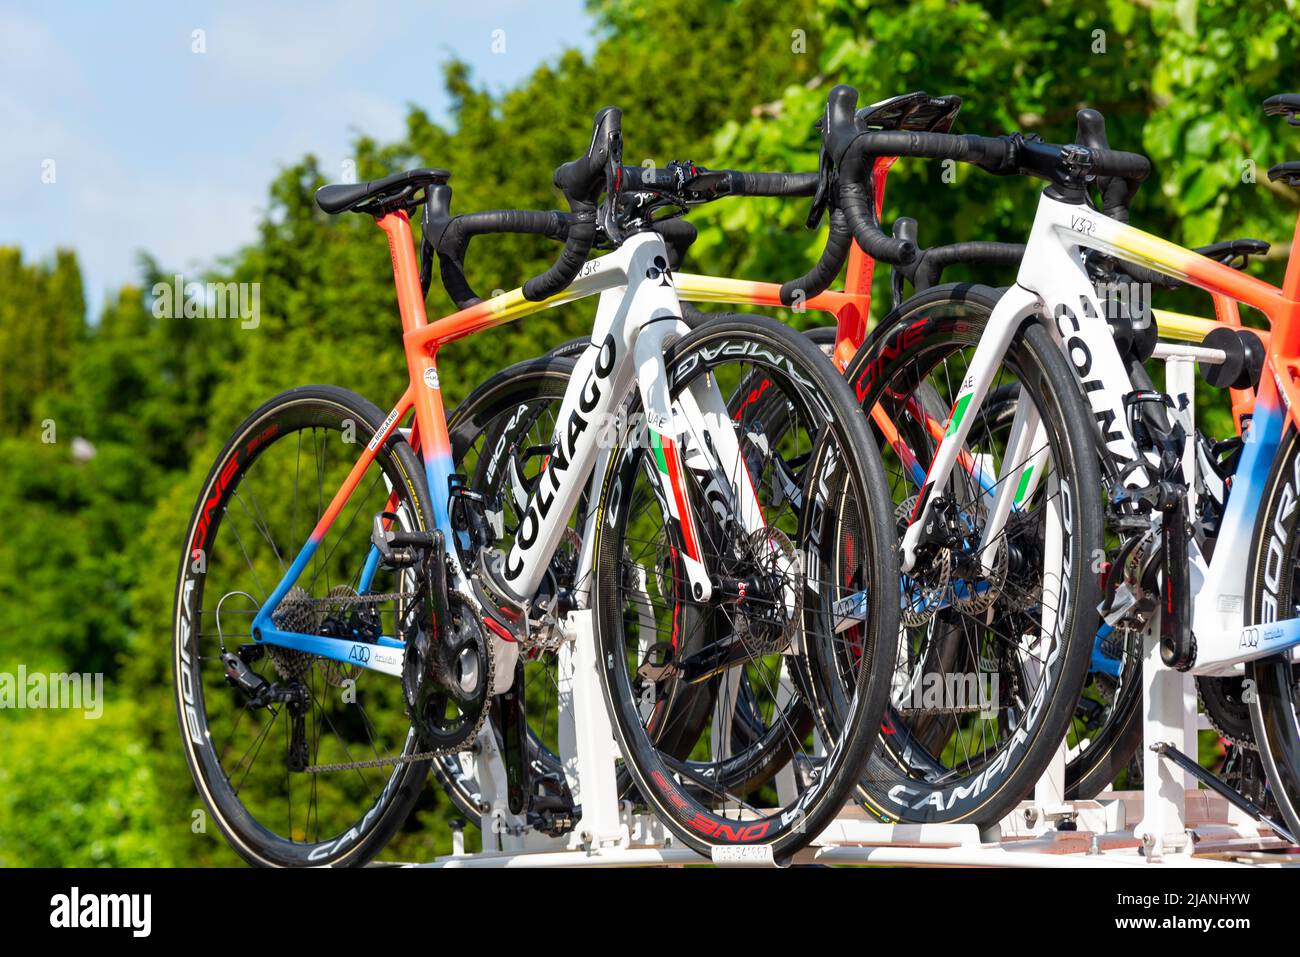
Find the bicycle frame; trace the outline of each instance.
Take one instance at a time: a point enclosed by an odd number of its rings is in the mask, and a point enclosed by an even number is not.
[[[1062,348],[1092,410],[1102,445],[1124,468],[1124,482],[1141,488],[1148,480],[1146,464],[1135,445],[1122,402],[1132,386],[1078,253],[1082,246],[1176,277],[1211,294],[1260,309],[1271,324],[1265,365],[1241,459],[1209,567],[1194,553],[1193,564],[1203,577],[1194,602],[1194,627],[1198,641],[1197,674],[1226,673],[1240,662],[1272,654],[1300,644],[1300,621],[1249,623],[1242,622],[1247,561],[1261,489],[1271,469],[1287,420],[1300,429],[1300,256],[1292,255],[1281,289],[1082,206],[1061,203],[1043,195],[1015,286],[1004,295],[991,315],[950,413],[944,438],[936,452],[902,543],[902,567],[905,572],[914,565],[921,534],[933,503],[932,490],[945,484],[966,441],[973,419],[966,412],[981,406],[1018,326],[1030,317],[1044,324]],[[1029,403],[1022,397],[999,479],[1004,487],[1031,488],[1039,476],[1031,472],[1035,460],[1023,461],[1011,450],[1037,449],[1043,446],[1041,427],[1021,414]],[[991,512],[984,536],[985,554],[1005,523],[1011,503],[1000,494]]]
[[[742,525],[750,533],[762,527],[763,515],[747,476],[734,430],[717,426],[729,420],[725,401],[710,376],[697,377],[670,408],[664,354],[668,341],[687,332],[662,239],[653,233],[637,234],[615,252],[587,262],[567,290],[542,302],[530,302],[519,288],[430,323],[426,319],[411,229],[406,212],[395,212],[376,220],[389,239],[410,383],[362,453],[265,604],[253,619],[255,640],[401,676],[404,642],[386,635],[373,644],[279,629],[272,620],[273,612],[300,577],[381,447],[413,410],[410,444],[421,453],[433,506],[432,527],[442,532],[453,573],[451,586],[477,609],[478,601],[458,557],[448,509],[453,465],[436,359],[440,346],[559,305],[599,294],[600,298],[590,346],[579,358],[559,412],[554,446],[523,516],[519,532],[504,565],[505,582],[522,602],[534,595],[589,475],[609,452],[598,447],[602,417],[613,415],[634,382],[638,385],[661,492],[672,521],[680,522],[686,574],[695,601],[708,601],[712,590],[686,494],[681,436],[688,435],[695,455],[707,447],[701,438],[708,432],[715,460],[738,463],[726,479]],[[366,590],[380,559],[373,543],[362,571],[360,592]],[[720,282],[701,284],[719,294]],[[595,536],[583,534],[584,551]]]

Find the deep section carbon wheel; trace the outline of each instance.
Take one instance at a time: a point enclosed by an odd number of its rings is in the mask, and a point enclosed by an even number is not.
[[[602,482],[596,555],[595,623],[602,684],[633,795],[648,804],[685,844],[706,853],[717,845],[747,845],[783,861],[822,831],[850,795],[879,726],[897,634],[897,565],[884,474],[869,431],[843,379],[813,343],[773,320],[724,317],[708,323],[672,345],[666,358],[672,402],[695,402],[708,426],[701,435],[678,433],[685,486],[674,510],[662,495],[666,458],[634,427],[625,431]],[[687,584],[686,558],[693,549],[716,583],[715,600],[699,601]],[[732,491],[747,482],[762,512],[762,530],[743,528]],[[780,404],[786,419],[778,441],[769,441],[760,412]],[[740,447],[740,461],[719,459],[711,451],[729,431]],[[690,508],[701,540],[688,543],[679,515]],[[633,399],[627,421],[635,424],[640,405]]]
[[[994,824],[1031,790],[1062,740],[1081,695],[1098,620],[1099,581],[1091,562],[1100,551],[1102,527],[1101,482],[1091,423],[1064,358],[1044,328],[1031,321],[1017,333],[993,384],[993,397],[1013,391],[1027,416],[1043,423],[1039,438],[1013,449],[990,407],[968,409],[975,418],[965,448],[945,487],[934,490],[937,529],[901,583],[904,625],[881,742],[862,776],[859,797],[867,809],[884,820]],[[955,400],[998,292],[983,286],[938,286],[905,302],[881,323],[845,373],[872,421],[882,448],[902,534]],[[984,534],[990,504],[1000,475],[1017,475],[1017,488],[1009,517],[997,535]]]
[[[385,417],[377,407],[351,392],[323,385],[286,391],[263,405],[239,426],[208,473],[190,523],[176,592],[173,650],[176,704],[187,762],[206,807],[233,848],[249,863],[268,866],[362,865],[380,851],[406,817],[428,773],[429,760],[420,760],[397,678],[256,641],[250,624]],[[370,520],[380,512],[394,513],[401,530],[425,532],[431,514],[420,464],[404,440],[395,434],[383,445],[295,588],[279,604],[272,620],[282,628],[329,636],[351,635],[365,648],[377,634],[399,635],[419,599],[410,571],[378,570],[364,594],[358,594],[369,549]],[[251,676],[238,688],[226,676],[239,661]],[[245,689],[254,684],[268,693],[263,700],[252,700]]]

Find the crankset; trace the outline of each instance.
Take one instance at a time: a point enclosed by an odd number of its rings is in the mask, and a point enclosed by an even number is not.
[[[1179,671],[1188,671],[1196,661],[1196,646],[1191,624],[1191,600],[1188,519],[1185,513],[1187,486],[1182,474],[1182,453],[1187,434],[1178,422],[1163,423],[1165,410],[1173,406],[1170,396],[1155,390],[1139,390],[1124,396],[1124,405],[1138,451],[1153,453],[1158,464],[1145,463],[1148,470],[1154,468],[1157,473],[1156,481],[1143,487],[1131,488],[1120,485],[1113,490],[1110,499],[1111,509],[1123,513],[1120,520],[1159,513],[1162,517],[1160,526],[1162,571],[1161,595],[1160,650],[1163,664]]]
[[[527,720],[523,701],[524,667],[522,660],[515,660],[515,678],[510,688],[496,698],[499,718],[497,731],[500,737],[501,751],[506,770],[507,792],[507,801],[510,812],[517,815],[525,812],[530,785],[530,769],[527,747]]]
[[[406,643],[402,682],[407,711],[421,746],[434,753],[450,753],[465,749],[473,741],[488,713],[494,668],[493,656],[474,610],[462,596],[448,592],[444,545],[441,533],[435,530],[424,564],[425,609],[418,626]]]

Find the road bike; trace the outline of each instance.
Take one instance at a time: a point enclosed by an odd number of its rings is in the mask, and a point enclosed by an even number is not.
[[[848,375],[865,403],[907,393],[956,355],[959,371],[951,379],[951,409],[934,441],[901,537],[903,575],[923,574],[962,550],[971,582],[997,581],[997,538],[1017,522],[1016,503],[1044,480],[1040,457],[1054,424],[1033,406],[1033,392],[1070,392],[1088,402],[1088,433],[1103,456],[1112,524],[1127,533],[1101,609],[1107,624],[1131,615],[1157,643],[1162,664],[1200,676],[1241,676],[1252,691],[1248,703],[1255,737],[1285,830],[1296,834],[1298,734],[1290,649],[1299,643],[1289,570],[1294,567],[1296,431],[1293,407],[1300,260],[1293,254],[1281,289],[1127,225],[1127,206],[1150,168],[1143,157],[1109,150],[1093,116],[1083,114],[1077,143],[1059,146],[1016,135],[998,138],[856,133],[841,123],[840,173],[849,178],[876,154],[956,159],[999,173],[1019,173],[1047,180],[1016,283],[1002,295],[966,286],[935,289],[911,302],[909,317],[894,322],[872,349],[863,349]],[[1255,400],[1210,556],[1204,555],[1189,532],[1180,452],[1186,437],[1165,423],[1166,397],[1152,390],[1136,390],[1084,263],[1090,249],[1110,258],[1141,278],[1153,271],[1260,310],[1271,325]],[[1002,370],[1036,337],[1068,362],[1069,378],[1055,377],[1020,389],[1014,420],[995,468],[996,492],[987,498],[987,520],[979,536],[954,537],[952,519],[978,507],[961,493],[961,462],[980,444],[984,408]],[[883,261],[907,261],[914,253],[907,242],[883,234],[865,197],[850,196],[845,208],[858,242]],[[883,805],[926,784],[925,768],[918,762],[896,778],[898,791],[882,790]],[[1300,97],[1286,95],[1267,100],[1266,111],[1296,118]],[[960,796],[934,787],[936,812],[959,804]],[[1294,182],[1298,164],[1284,162],[1270,171],[1271,178]],[[1195,763],[1162,742],[1162,751],[1191,770]],[[1095,186],[1102,195],[1101,210],[1093,207],[1089,193]],[[1087,632],[1098,624],[1081,618],[1076,626]],[[940,345],[944,338],[961,340],[961,349]]]
[[[810,841],[840,809],[876,736],[897,636],[897,569],[883,468],[848,385],[814,345],[774,320],[728,320],[692,332],[683,322],[664,233],[651,214],[622,203],[621,114],[611,107],[598,113],[587,153],[555,171],[569,213],[504,210],[451,217],[449,172],[422,168],[363,183],[321,187],[316,200],[323,211],[371,214],[389,240],[410,382],[388,414],[347,390],[318,385],[289,390],[266,403],[239,425],[208,473],[191,521],[177,585],[173,650],[177,709],[185,754],[200,793],[224,836],[245,860],[264,865],[362,864],[379,851],[405,819],[434,758],[458,752],[474,740],[492,708],[502,711],[506,752],[524,753],[517,689],[525,655],[590,642],[627,780],[684,844],[705,852],[721,843],[762,847],[780,861]],[[588,296],[600,296],[592,336],[566,378],[549,444],[533,460],[527,495],[507,524],[498,505],[456,471],[436,358],[441,345]],[[564,241],[559,261],[519,289],[479,301],[459,270],[471,235],[524,231]],[[716,760],[707,747],[718,677],[743,671],[755,698],[750,741]],[[434,263],[427,244],[418,263],[409,216],[423,209],[425,243],[450,235],[461,256],[438,255],[444,284],[463,309],[430,323],[423,312]],[[788,416],[779,444],[766,441],[762,423],[724,398],[760,375]],[[772,754],[807,771],[802,789],[778,793],[770,784]],[[597,237],[613,251],[588,260]]]
[[[670,201],[683,210],[720,196],[771,195],[815,197],[810,226],[831,209],[832,225],[822,259],[810,273],[784,285],[697,276],[680,272],[679,263],[695,235],[686,221],[663,221],[657,228],[673,227],[670,254],[680,298],[710,304],[783,305],[831,314],[837,325],[812,328],[807,334],[843,367],[850,361],[866,336],[874,261],[850,240],[846,222],[834,209],[833,165],[827,156],[819,174],[750,174],[705,169],[689,162],[674,163],[661,172],[627,168],[625,195],[640,205]],[[1141,737],[1135,673],[1139,659],[1131,645],[1098,635],[1090,661],[1088,686],[1076,709],[1066,770],[1066,795],[1073,798],[1095,796],[1128,765]],[[1017,267],[1025,253],[1023,244],[966,242],[920,250],[910,263],[893,265],[891,284],[895,308],[902,302],[905,280],[918,294],[941,282],[944,270],[955,265]],[[961,98],[916,92],[887,99],[856,111],[854,121],[859,130],[948,131],[961,106]],[[476,768],[494,742],[489,736],[475,751],[443,758],[436,770],[453,801],[467,818],[477,820],[484,811],[475,780]],[[959,668],[960,642],[949,641],[944,655],[934,657],[896,690],[911,722],[928,722],[930,738],[945,734],[945,713],[908,707],[909,688],[928,675],[973,671],[977,662],[968,653]],[[1198,343],[1217,326],[1212,321],[1155,310],[1162,332]],[[431,244],[449,261],[450,288],[462,288],[464,240],[441,234]],[[1205,255],[1239,261],[1268,249],[1258,241],[1236,240],[1201,249]],[[989,403],[988,419],[997,430],[1010,427],[1016,396],[1004,388]],[[878,216],[882,211],[886,181],[895,157],[876,157],[869,174]],[[534,775],[540,784],[556,780],[559,766],[552,749],[533,748]],[[539,393],[563,367],[558,363],[518,367],[512,377],[540,376]],[[533,709],[537,720],[545,725],[558,692],[554,678],[544,671],[542,707]],[[577,358],[588,344],[580,337],[547,353],[552,359]],[[1236,729],[1228,735],[1239,742],[1245,739],[1230,707],[1219,708],[1219,725]],[[895,224],[895,236],[915,243],[917,222],[901,216]],[[683,305],[684,315],[693,326],[725,314],[697,312]],[[1215,305],[1223,323],[1235,317],[1235,310],[1218,297]],[[1245,390],[1236,390],[1233,401],[1242,413],[1251,407]],[[930,432],[941,431],[943,409],[925,423]],[[843,291],[829,291],[830,283],[848,268]],[[1102,261],[1089,266],[1097,282],[1114,280],[1101,272]],[[1132,375],[1143,376],[1140,349],[1135,352]],[[1155,324],[1143,336],[1146,354],[1154,343]],[[493,465],[485,473],[504,478],[509,470]],[[507,445],[491,442],[493,456],[501,456]],[[465,405],[478,411],[481,404],[474,395]],[[1225,698],[1206,693],[1211,706]],[[825,156],[827,126],[823,121],[823,152]]]

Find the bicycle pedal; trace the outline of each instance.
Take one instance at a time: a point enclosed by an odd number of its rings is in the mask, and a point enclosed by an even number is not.
[[[1122,512],[1122,506],[1133,506],[1141,515],[1155,511],[1165,513],[1172,512],[1182,507],[1187,497],[1186,483],[1173,480],[1162,480],[1143,488],[1118,487],[1113,489],[1109,497],[1109,504],[1115,516],[1115,530],[1131,532],[1146,530],[1148,524]]]
[[[535,828],[548,836],[559,837],[571,831],[575,826],[580,813],[573,803],[571,793],[563,777],[552,772],[544,772],[536,775],[533,779],[528,811],[529,818]]]

